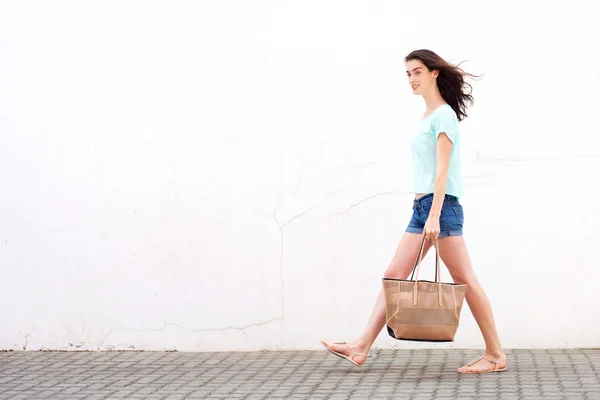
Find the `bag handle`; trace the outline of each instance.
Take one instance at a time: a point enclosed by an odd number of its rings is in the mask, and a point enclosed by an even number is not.
[[[417,281],[418,279],[418,273],[420,265],[422,261],[424,247],[426,239],[425,235],[423,235],[422,242],[417,256],[413,268],[411,276],[409,280],[413,280],[416,271]],[[435,283],[441,282],[440,275],[439,264],[440,260],[439,253],[438,249],[439,249],[438,239],[436,237],[435,241],[434,246],[436,250],[436,261],[435,265],[436,269],[435,278]]]
[[[426,239],[425,233],[423,235],[422,242],[413,269],[410,280],[413,280],[413,276],[415,277],[414,281],[415,281],[413,288],[413,303],[416,307],[417,303],[418,283],[418,275],[423,256],[423,252]],[[435,275],[435,281],[438,285],[438,303],[441,308],[443,301],[441,279],[439,264],[440,260],[439,253],[439,245],[437,237],[433,243],[436,253],[436,259],[435,266],[436,270]]]

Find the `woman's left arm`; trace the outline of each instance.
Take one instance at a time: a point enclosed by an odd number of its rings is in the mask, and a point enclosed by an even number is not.
[[[440,226],[439,221],[441,214],[441,210],[445,196],[445,192],[447,184],[449,163],[451,153],[453,144],[445,132],[440,133],[436,142],[436,174],[432,207],[429,213],[428,219],[425,225],[425,234],[428,240],[432,240],[436,239],[440,231]]]

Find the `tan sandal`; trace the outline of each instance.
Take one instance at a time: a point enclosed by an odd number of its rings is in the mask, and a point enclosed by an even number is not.
[[[337,352],[332,349],[328,347],[324,340],[321,340],[321,344],[329,351],[333,354],[339,357],[347,360],[354,364],[354,365],[358,367],[362,366],[352,359],[356,356],[361,356],[365,358],[365,359],[369,357],[369,356],[364,354],[355,352],[355,351],[350,342],[334,342],[331,344],[348,344],[350,348],[351,352],[350,356],[347,356],[342,353]]]
[[[493,364],[494,366],[493,368],[485,370],[473,371],[460,371],[460,367],[456,370],[460,373],[465,374],[475,374],[495,372],[500,372],[508,370],[506,364],[501,367],[497,360],[488,358],[482,355],[470,361],[468,364],[461,368],[468,367],[472,366],[478,362],[483,359]]]

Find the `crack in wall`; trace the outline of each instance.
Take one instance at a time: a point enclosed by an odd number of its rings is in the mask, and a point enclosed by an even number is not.
[[[406,191],[396,190],[398,191],[384,192],[380,192],[366,198],[356,203],[349,206],[346,210],[339,213],[333,214],[323,220],[326,221],[337,216],[346,214],[356,207],[364,203],[380,196],[391,195],[411,195],[415,193],[412,191]]]
[[[32,331],[28,333],[23,336],[25,340],[25,343],[22,348],[25,352],[27,350],[28,342],[28,337],[34,333],[37,329],[33,328],[33,330]]]
[[[273,216],[276,222],[282,231],[285,227],[298,218],[306,214],[315,208],[323,204],[324,203],[331,197],[340,191],[341,190],[336,190],[338,191],[328,193],[326,197],[318,203],[315,204],[311,206],[304,211],[291,218],[285,223],[282,226],[273,214]]]
[[[280,201],[273,215],[273,218],[278,226],[280,230],[280,270],[281,292],[281,315],[277,319],[284,320],[284,314],[285,298],[284,294],[285,290],[285,283],[283,277],[283,268],[284,246],[284,229],[295,220],[306,214],[315,208],[321,205],[339,191],[334,191],[336,192],[330,193],[322,200],[318,203],[311,206],[302,212],[291,218],[286,222],[282,224],[278,221],[276,215],[277,211],[280,207],[281,203],[281,195],[280,197]],[[280,187],[280,194],[281,192],[281,185]]]
[[[164,323],[162,328],[155,328],[139,329],[123,327],[115,327],[108,331],[102,341],[98,346],[99,348],[103,347],[105,342],[110,335],[114,332],[119,330],[131,332],[161,332],[165,330],[169,327],[175,327],[184,330],[192,332],[202,333],[207,332],[216,332],[230,330],[238,330],[243,332],[247,337],[247,334],[244,330],[251,327],[264,325],[283,318],[278,317],[267,321],[256,323],[252,323],[242,327],[236,327],[210,328],[199,328],[199,329],[187,327],[179,324],[173,323]],[[205,337],[202,335],[201,340]]]

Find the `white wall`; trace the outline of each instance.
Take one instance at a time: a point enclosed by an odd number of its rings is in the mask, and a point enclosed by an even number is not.
[[[1,1],[0,6],[0,349],[172,349],[193,351],[319,348],[318,339],[349,340],[357,336],[367,320],[385,270],[411,214],[411,173],[408,132],[423,110],[422,98],[412,96],[405,77],[403,58],[411,49],[430,48],[466,69],[486,76],[474,85],[476,103],[462,127],[465,183],[465,237],[477,274],[490,296],[505,348],[600,346],[598,235],[598,173],[600,169],[600,30],[590,1],[503,3],[503,8],[482,8],[482,2],[270,1]],[[454,347],[481,347],[483,343],[470,312],[465,307]],[[375,345],[411,348],[433,346],[393,341],[384,330]]]

